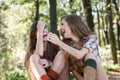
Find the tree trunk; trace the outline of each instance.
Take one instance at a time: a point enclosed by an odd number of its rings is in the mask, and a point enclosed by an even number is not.
[[[38,21],[39,17],[39,0],[35,0],[36,13],[34,14],[36,14],[35,17],[35,21]]]
[[[118,63],[117,58],[116,45],[115,41],[116,43],[115,36],[113,30],[113,23],[112,18],[113,20],[112,15],[112,10],[111,6],[109,7],[107,7],[107,13],[108,13],[107,17],[109,30],[109,38],[111,47],[111,51],[114,62],[114,64],[117,64]],[[107,0],[107,6],[111,4],[111,0]]]
[[[120,20],[120,16],[116,19],[117,29],[117,38],[118,42],[117,40],[118,44],[118,48],[120,51],[120,23],[119,25]],[[118,16],[119,10],[119,8],[117,6],[116,0],[113,0],[113,3],[115,4],[115,8]]]
[[[99,42],[100,47],[101,45],[101,41],[100,28],[100,20],[99,11],[96,5],[97,12],[97,16],[98,26],[98,30]]]
[[[105,31],[104,31],[107,42],[107,44],[110,44],[109,35],[109,29],[108,31],[109,28],[108,23],[107,19],[108,21],[107,16],[106,14],[105,19],[106,28]]]
[[[107,28],[104,32],[105,34],[107,44],[110,44],[109,39],[108,32]]]
[[[69,0],[70,10],[71,15],[72,14],[76,14],[76,10],[74,9],[73,8],[73,7],[75,0]]]
[[[120,49],[120,22],[119,24],[120,20],[120,17],[117,21],[117,34],[118,46],[119,51]]]
[[[105,17],[103,16],[105,15],[103,11],[104,11],[104,7],[102,6],[102,11],[101,12],[102,15],[101,15],[101,18],[102,20],[101,21],[102,21],[102,27],[104,31],[104,33],[103,33],[104,35],[103,36],[104,45],[106,45],[109,44],[109,38],[108,38],[108,33],[107,32],[108,32],[107,27],[105,23]],[[103,14],[104,14],[104,15]]]
[[[82,0],[83,2],[83,4],[85,11],[86,18],[87,24],[90,28],[92,32],[93,31],[94,33],[94,26],[92,13],[91,2],[91,0]]]
[[[57,16],[56,7],[57,3],[56,5],[56,0],[49,0],[50,6],[50,31],[58,35],[59,37],[59,34],[57,30]]]

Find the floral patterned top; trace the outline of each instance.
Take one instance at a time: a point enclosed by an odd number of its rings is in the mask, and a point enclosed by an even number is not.
[[[83,40],[83,44],[81,45],[82,47],[80,48],[87,48],[88,49],[90,54],[92,54],[97,58],[98,62],[101,62],[99,53],[98,44],[98,39],[97,35],[89,35],[91,36],[84,37]],[[70,55],[68,55],[68,62],[70,67],[70,71],[71,71],[75,69],[80,75],[81,75],[85,74],[83,72],[84,68],[83,70],[84,66],[84,58],[82,59],[77,59],[74,57]],[[70,43],[70,46],[76,48],[76,45],[75,47],[73,43]]]
[[[98,39],[97,35],[91,35],[89,36],[84,38],[84,42],[85,42],[87,43],[84,43],[83,47],[87,48],[89,51],[89,53],[93,54],[97,59],[99,63],[100,61],[101,63],[100,58],[98,46]],[[88,42],[86,42],[86,41],[87,41]]]

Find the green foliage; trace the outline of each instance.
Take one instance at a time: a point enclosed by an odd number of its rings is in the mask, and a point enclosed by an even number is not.
[[[7,66],[6,70],[4,66],[4,70],[5,69],[3,73],[3,70],[1,76],[0,74],[0,79],[3,80],[29,80],[27,73],[23,67],[20,68],[19,66],[15,67],[17,68],[15,69],[8,67],[11,65],[9,64],[10,65],[6,64],[6,68]],[[25,74],[25,72],[26,72],[26,73]]]
[[[109,71],[114,70],[120,68],[120,65],[118,64],[115,65],[111,64],[104,64],[104,66],[103,66],[106,71]]]
[[[27,31],[29,27],[31,24],[31,19],[28,17],[31,17],[32,13],[27,10],[30,10],[32,8],[31,4],[23,5],[21,6],[10,1],[7,1],[5,0],[4,3],[5,4],[10,7],[8,9],[4,9],[4,7],[2,6],[0,18],[0,27],[1,25],[0,30],[0,44],[1,42],[0,47],[1,47],[0,50],[0,64],[1,62],[0,69],[0,80],[30,80],[25,69],[24,68],[22,64],[24,59],[23,60],[25,52],[27,44],[26,45],[27,39],[25,38],[29,37],[27,35],[28,31]]]
[[[3,1],[1,1],[0,4],[0,9],[1,9],[5,10],[9,8],[7,4]]]
[[[118,68],[120,68],[120,64],[113,64],[112,56],[110,50],[110,45],[106,45],[105,47],[100,47],[100,51],[101,61],[102,65],[106,71],[114,70]],[[120,56],[119,53],[118,56]],[[120,57],[117,58],[120,59]]]
[[[33,21],[34,21],[36,9],[35,6],[35,0],[2,0],[0,3],[0,65],[0,80],[30,80],[25,69],[22,64],[24,59],[24,57],[26,50],[28,44],[27,44],[29,28]],[[79,15],[83,18],[85,17],[84,14],[85,13],[83,7],[82,2],[79,0],[73,0],[73,4],[69,4],[69,1],[67,0],[57,0],[57,13],[58,25],[59,23],[60,17],[64,15],[69,14],[72,12],[75,12],[75,14]],[[92,6],[93,14],[95,22],[95,30],[96,28],[99,32],[101,30],[103,31],[108,29],[106,21],[106,17],[107,13],[106,12],[105,4],[103,1],[102,5],[101,4],[99,1]],[[99,35],[103,37],[100,38],[102,42],[101,41],[102,46],[100,49],[100,51],[102,62],[103,65],[106,70],[109,70],[120,67],[120,65],[113,65],[113,62],[110,50],[110,45],[104,46],[107,45],[103,42],[102,38],[106,36],[105,35],[104,32],[101,32],[101,35]],[[50,24],[49,7],[49,0],[39,0],[39,19],[42,20],[46,21],[48,27]],[[96,8],[94,7],[99,4],[98,8],[98,10],[100,10],[99,14],[101,23],[100,21],[101,26],[99,31],[98,28]],[[115,19],[120,17],[120,12],[115,12],[117,13],[113,14],[114,20],[112,21],[116,21],[115,20]],[[108,7],[112,6],[112,10],[115,6],[114,4],[110,4],[106,7]],[[74,79],[74,77],[71,73],[71,76],[72,80]],[[117,32],[116,27],[114,28],[115,33]],[[118,49],[118,55],[120,52]],[[102,23],[103,21],[104,23],[103,25]],[[102,26],[104,25],[104,29]],[[100,6],[102,6],[104,7],[99,7]],[[115,22],[113,23],[116,24]],[[103,16],[103,20],[102,18]],[[114,34],[116,35],[118,34]],[[120,55],[118,56],[119,57]]]

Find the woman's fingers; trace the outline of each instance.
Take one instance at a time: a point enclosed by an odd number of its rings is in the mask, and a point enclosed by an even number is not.
[[[45,68],[49,67],[49,64],[47,60],[45,59],[41,59],[40,58],[39,63]]]
[[[39,21],[37,25],[37,28],[40,29],[42,28],[43,30],[46,24],[44,21]]]
[[[48,41],[52,42],[53,44],[57,45],[60,40],[59,39],[57,35],[50,32],[48,35]]]
[[[55,38],[55,34],[54,34],[50,32],[48,35],[49,39],[51,39]]]
[[[51,31],[48,35],[48,41],[51,41],[52,34]]]

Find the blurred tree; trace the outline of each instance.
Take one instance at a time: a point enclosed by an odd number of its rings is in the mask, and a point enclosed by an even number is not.
[[[71,15],[72,14],[76,14],[76,11],[78,10],[74,9],[75,7],[74,5],[75,1],[76,0],[69,0],[70,10]]]
[[[87,24],[91,30],[92,31],[94,32],[94,27],[93,18],[91,5],[91,0],[81,0],[83,1],[83,5],[85,10],[84,10],[87,23]]]
[[[68,14],[76,14],[80,16],[84,19],[86,18],[86,21],[91,30],[98,30],[99,32],[101,42],[100,42],[102,45],[103,41],[103,35],[105,36],[104,38],[107,42],[105,43],[109,43],[109,39],[110,40],[112,55],[115,56],[116,56],[116,52],[115,44],[113,44],[117,41],[114,39],[117,32],[119,36],[120,34],[119,30],[120,26],[119,22],[120,18],[119,10],[118,9],[114,10],[115,8],[116,5],[119,9],[118,3],[119,4],[118,0],[112,0],[113,2],[114,3],[110,4],[109,3],[107,8],[108,12],[106,12],[106,6],[103,6],[104,5],[106,4],[105,0],[83,0],[83,3],[79,0],[0,0],[0,64],[1,62],[0,69],[0,80],[29,80],[29,79],[26,73],[25,74],[26,71],[23,66],[22,62],[23,62],[24,55],[26,51],[26,47],[28,42],[28,34],[30,25],[35,21],[42,20],[44,20],[47,24],[48,27],[50,25],[49,29],[54,33],[58,34],[57,27],[58,20],[60,20],[61,16]],[[119,25],[119,26],[114,25],[114,28],[113,26],[113,22],[114,22],[117,21],[117,25]],[[106,16],[107,14],[107,22],[109,23],[105,23]],[[110,8],[110,5],[112,5],[114,8]],[[115,10],[117,14],[113,14],[113,13]],[[119,37],[118,41],[120,41],[120,37],[118,36],[116,37]],[[94,25],[93,22],[93,15],[94,17]],[[107,38],[107,36],[110,36],[110,39]],[[118,46],[120,46],[119,42],[117,42],[118,44]],[[109,34],[108,31],[108,26],[109,28]],[[84,8],[83,10],[83,5],[84,3]],[[97,8],[93,8],[96,6],[97,6]],[[98,27],[98,23],[99,25],[99,30]],[[104,29],[104,35],[103,32],[102,32]],[[113,32],[114,29],[115,35]],[[115,59],[116,59],[116,57],[112,58]],[[107,45],[108,47],[108,44],[104,44]],[[97,3],[94,2],[97,1]],[[104,53],[105,52],[101,53],[104,54]],[[94,3],[95,5],[92,4]],[[102,9],[101,8],[102,5]]]
[[[27,80],[29,79],[26,73],[23,72],[24,68],[22,63],[24,54],[24,50],[27,48],[25,48],[26,44],[25,46],[26,42],[25,44],[26,39],[27,29],[28,29],[27,26],[30,25],[31,21],[29,18],[29,21],[27,17],[30,17],[30,13],[27,11],[30,9],[31,5],[32,4],[25,5],[27,4],[22,4],[22,7],[21,4],[18,4],[19,1],[9,0],[5,0],[1,2],[0,3],[0,44],[1,42],[0,47],[1,47],[0,50],[0,64],[1,62],[0,69],[0,80]],[[22,68],[17,67],[20,65],[22,65]],[[8,7],[3,7],[6,6]],[[28,8],[29,6],[29,9]],[[18,75],[15,75],[16,74]]]
[[[120,51],[120,22],[119,24],[120,20],[120,13],[119,9],[120,5],[119,7],[120,4],[119,1],[115,0],[113,0],[113,4],[115,5],[116,14],[117,16],[116,20],[117,26],[117,36],[118,48]]]
[[[108,31],[108,27],[107,27],[105,22],[106,18],[106,13],[105,8],[106,10],[105,5],[105,3],[103,1],[101,6],[100,4],[99,7],[101,7],[100,14],[101,12],[101,19],[102,25],[101,26],[103,27],[104,35],[103,39],[104,41],[104,45],[108,45],[109,44]]]
[[[118,63],[117,58],[116,46],[116,42],[115,37],[113,30],[114,30],[113,27],[113,23],[112,10],[112,4],[111,0],[106,0],[107,2],[107,11],[108,15],[107,13],[107,18],[109,30],[109,38],[111,47],[111,51],[114,63],[115,64],[117,64]]]
[[[35,17],[35,21],[38,21],[39,17],[39,0],[35,0],[35,2],[36,12],[34,13],[36,13]]]
[[[98,32],[99,40],[99,44],[101,47],[101,39],[100,28],[101,30],[100,25],[101,27],[100,22],[100,13],[98,12],[100,12],[98,8],[100,6],[96,4],[95,8],[96,6],[97,18],[98,30],[97,28]],[[97,1],[97,3],[98,3],[98,2]]]
[[[5,76],[6,72],[7,71],[5,70],[9,68],[8,64],[9,58],[10,58],[8,52],[7,54],[8,51],[11,52],[10,48],[9,50],[8,47],[9,40],[7,39],[5,33],[7,32],[4,30],[7,30],[5,29],[9,27],[4,23],[4,18],[6,17],[2,15],[2,10],[7,10],[8,9],[8,5],[6,5],[6,4],[3,0],[0,4],[0,64],[1,62],[0,69],[0,79],[2,80],[2,76]]]
[[[50,31],[58,35],[59,37],[59,34],[57,30],[57,16],[56,7],[57,3],[56,5],[56,0],[49,0],[50,8],[49,12],[50,10]]]

